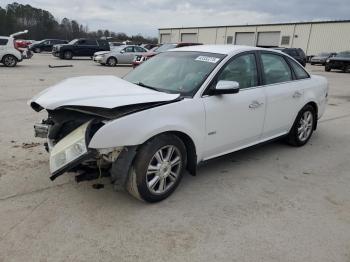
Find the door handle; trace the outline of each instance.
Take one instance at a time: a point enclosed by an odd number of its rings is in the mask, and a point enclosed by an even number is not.
[[[293,98],[300,98],[302,95],[302,93],[298,91],[297,91],[293,94]]]
[[[255,109],[263,105],[265,103],[261,103],[257,101],[253,101],[249,106],[250,109]]]

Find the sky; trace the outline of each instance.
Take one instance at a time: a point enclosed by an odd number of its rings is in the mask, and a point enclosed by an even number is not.
[[[23,4],[29,4],[35,7],[44,9],[50,12],[59,20],[65,17],[76,20],[80,23],[87,25],[90,30],[107,29],[116,32],[124,32],[128,34],[141,34],[145,36],[158,36],[158,28],[169,27],[232,25],[307,21],[328,20],[350,19],[350,0],[344,0],[232,0],[130,0],[30,0],[16,0],[16,2]],[[14,1],[0,0],[0,6],[4,7]]]

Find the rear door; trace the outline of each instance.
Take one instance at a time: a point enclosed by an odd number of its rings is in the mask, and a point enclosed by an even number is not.
[[[302,108],[304,97],[304,90],[302,80],[303,79],[297,80],[294,72],[287,61],[287,56],[265,51],[260,53],[260,58],[264,84],[264,89],[267,99],[266,115],[263,133],[263,138],[269,138],[283,134],[288,132],[292,125],[298,112]]]

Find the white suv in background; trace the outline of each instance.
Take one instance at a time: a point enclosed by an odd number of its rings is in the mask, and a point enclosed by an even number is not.
[[[25,30],[25,31],[19,32],[11,35],[7,37],[8,36],[0,36],[0,62],[6,66],[7,67],[14,67],[16,66],[18,62],[20,62],[25,58],[29,58],[32,56],[26,52],[26,54],[23,53],[25,50],[22,51],[16,47],[15,38],[13,37],[20,35],[25,34],[29,31]]]

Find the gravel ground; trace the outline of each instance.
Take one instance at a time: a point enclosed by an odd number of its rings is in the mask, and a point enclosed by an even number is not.
[[[105,74],[123,76],[129,71],[130,67],[103,67],[85,59],[61,61],[48,54],[40,54],[14,68],[0,68],[0,174],[0,261],[185,261],[279,261],[304,261],[311,262],[350,261],[350,74],[333,72],[325,73],[322,66],[308,66],[309,71],[328,77],[331,85],[329,105],[310,143],[302,148],[290,147],[281,142],[274,142],[238,152],[207,162],[200,167],[196,177],[186,175],[176,192],[169,199],[157,204],[146,204],[136,200],[125,193],[113,191],[107,180],[105,190],[93,190],[90,183],[76,184],[72,175],[65,175],[52,182],[48,179],[48,156],[42,146],[43,140],[33,138],[33,124],[45,117],[44,113],[36,113],[27,106],[26,101],[40,91],[68,77],[83,75],[101,75]],[[72,68],[49,69],[48,65],[74,64]]]

